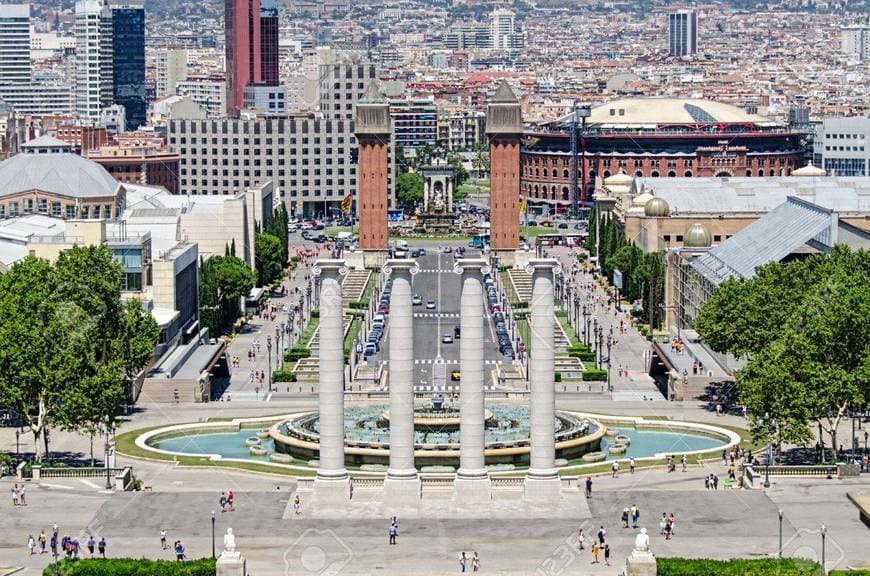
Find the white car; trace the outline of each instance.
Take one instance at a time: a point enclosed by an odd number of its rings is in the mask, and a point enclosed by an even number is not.
[[[454,340],[453,336],[450,334],[443,334],[442,337],[442,343],[447,344],[451,344],[455,341]]]
[[[428,300],[426,303],[426,309],[430,310],[434,310],[436,308],[436,304],[434,300]]]
[[[419,294],[415,294],[412,298],[412,305],[416,306],[418,305],[422,305],[423,301],[422,302],[422,298]]]

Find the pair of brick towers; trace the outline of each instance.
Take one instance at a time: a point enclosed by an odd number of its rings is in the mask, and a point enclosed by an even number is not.
[[[391,134],[390,126],[389,105],[373,80],[356,108],[355,131],[359,148],[357,212],[359,216],[359,239],[362,252],[380,256],[386,251],[388,243],[387,216],[389,188],[389,164],[388,157]],[[520,147],[523,127],[520,103],[507,83],[503,80],[487,107],[486,129],[490,144],[491,195],[490,200],[490,242],[492,250],[511,255],[519,248]]]

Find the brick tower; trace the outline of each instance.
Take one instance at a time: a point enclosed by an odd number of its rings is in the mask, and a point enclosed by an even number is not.
[[[487,108],[486,128],[490,143],[491,210],[490,217],[491,249],[502,253],[515,252],[519,247],[519,232],[520,166],[520,146],[523,126],[520,105],[518,100],[506,81],[502,81]]]
[[[389,162],[388,155],[390,143],[390,120],[388,103],[380,92],[376,80],[371,80],[363,96],[357,104],[355,114],[355,133],[359,146],[357,176],[358,182],[357,211],[359,218],[359,237],[361,250],[371,252],[385,252],[387,248],[388,236],[387,215],[389,191]]]

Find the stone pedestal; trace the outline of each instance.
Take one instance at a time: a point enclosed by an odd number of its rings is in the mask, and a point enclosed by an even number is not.
[[[312,498],[314,507],[332,507],[345,505],[349,503],[351,496],[351,485],[350,478],[346,476],[342,478],[328,478],[318,475],[314,480]]]
[[[558,476],[547,478],[540,478],[527,475],[524,481],[524,499],[530,502],[537,503],[558,503],[561,499],[561,480]]]
[[[512,264],[513,268],[518,269],[525,269],[533,255],[533,252],[526,250],[518,250],[513,252],[513,257]]]
[[[492,487],[490,478],[485,472],[484,475],[476,477],[457,476],[454,481],[454,485],[452,503],[461,507],[472,507],[484,505],[489,505],[492,498]]]
[[[645,551],[633,550],[631,554],[626,561],[626,576],[656,576],[657,572],[657,566],[655,558],[651,552]]]
[[[246,567],[246,559],[238,552],[231,553],[224,551],[218,558],[216,562],[216,576],[247,576]]]
[[[387,476],[384,481],[383,502],[390,507],[400,507],[419,506],[421,499],[421,479],[416,474],[412,477],[402,478]]]
[[[365,270],[365,252],[358,250],[356,251],[345,251],[344,254],[345,261],[348,268],[354,270]]]

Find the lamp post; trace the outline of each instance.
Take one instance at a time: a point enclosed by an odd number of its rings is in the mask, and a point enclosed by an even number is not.
[[[821,560],[822,574],[825,575],[827,574],[826,565],[826,534],[827,530],[825,525],[823,524],[820,530],[822,544],[821,555]]]
[[[611,371],[611,351],[613,336],[608,334],[607,341],[607,383],[608,391],[612,391],[612,388],[610,375]]]
[[[107,491],[112,488],[110,476],[110,469],[109,465],[110,451],[111,448],[109,436],[110,430],[110,420],[108,416],[106,418],[106,425],[105,430],[106,430],[105,453],[106,484],[105,487]]]
[[[588,304],[584,304],[583,307],[582,313],[584,321],[583,328],[583,341],[588,348],[589,344],[588,334],[589,326],[589,315]]]
[[[769,473],[769,469],[771,457],[771,444],[769,439],[767,448],[767,452],[765,466],[765,478],[763,484],[764,488],[770,488]],[[769,420],[769,413],[765,411],[765,421],[768,422]]]
[[[783,537],[783,512],[781,509],[778,511],[779,523],[779,540],[778,557],[780,558],[782,557]]]
[[[280,341],[282,332],[280,327],[276,322],[275,329],[275,338],[276,360],[276,370],[280,368],[280,360],[279,358],[281,350]]]
[[[20,444],[19,446],[20,431],[17,427],[15,431],[16,443],[16,461],[20,456]]]
[[[212,554],[212,559],[216,558],[215,543],[215,523],[216,519],[214,509],[211,512],[211,532]]]
[[[267,338],[267,349],[268,371],[268,376],[267,381],[268,389],[271,393],[272,389],[271,383],[272,383],[271,361],[271,357],[272,339],[270,334]]]
[[[598,363],[597,368],[602,368],[603,364],[603,330],[602,326],[598,326],[597,331],[597,353]]]

